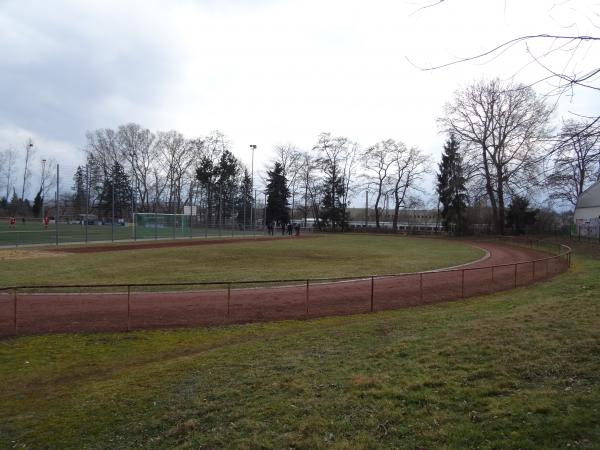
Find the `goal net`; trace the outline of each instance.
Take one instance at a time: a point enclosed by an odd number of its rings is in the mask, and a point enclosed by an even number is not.
[[[146,213],[135,213],[135,231],[138,238],[154,238],[184,237],[190,235],[190,216],[182,214]]]

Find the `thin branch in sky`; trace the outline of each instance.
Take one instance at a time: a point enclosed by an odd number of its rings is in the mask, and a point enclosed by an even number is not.
[[[421,11],[429,8],[434,7],[444,2],[446,0],[439,0],[434,3],[420,7],[408,15],[410,16],[408,17],[412,16]]]
[[[588,36],[567,36],[543,34],[536,35],[530,35],[520,36],[504,42],[489,50],[472,56],[463,58],[436,66],[426,67],[418,66],[411,62],[416,67],[423,71],[429,71],[436,70],[470,61],[476,60],[495,53],[518,43],[530,40],[539,39],[564,39],[570,41],[578,40],[583,41],[600,41],[600,37]]]

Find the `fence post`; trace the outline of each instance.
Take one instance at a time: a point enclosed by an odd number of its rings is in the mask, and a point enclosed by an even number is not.
[[[423,303],[423,274],[424,273],[420,272],[419,282],[420,288],[420,302]]]
[[[462,269],[461,280],[461,298],[464,298],[464,285],[465,273],[465,269]]]
[[[232,207],[231,212],[231,236],[233,239],[234,235],[234,230],[235,226],[234,219],[235,201],[233,197],[231,207]]]
[[[13,291],[13,298],[14,316],[14,334],[17,335],[17,290],[16,287]]]
[[[517,268],[518,264],[514,264],[514,286],[516,289],[517,285]]]
[[[229,320],[230,316],[230,309],[231,291],[231,283],[228,283],[227,294],[227,317]]]
[[[371,288],[370,307],[370,312],[373,312],[374,310],[374,276],[372,276],[371,279]]]
[[[307,278],[306,283],[306,293],[305,297],[306,301],[306,313],[308,316],[309,312],[309,281]]]
[[[130,321],[130,301],[131,291],[131,287],[129,284],[127,287],[127,331],[129,331],[131,330]]]

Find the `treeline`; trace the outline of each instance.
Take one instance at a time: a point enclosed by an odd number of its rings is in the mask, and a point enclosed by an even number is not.
[[[553,110],[544,97],[538,96],[530,86],[496,80],[479,81],[455,93],[453,99],[446,104],[443,115],[438,119],[441,129],[449,134],[438,170],[437,191],[444,226],[462,232],[469,230],[471,209],[485,207],[491,214],[486,220],[491,230],[502,235],[506,229],[519,233],[535,224],[540,209],[531,208],[529,204],[539,202],[546,194],[546,199],[574,208],[580,195],[586,187],[600,178],[600,125],[595,118],[565,121],[558,132],[552,127]]]
[[[129,217],[133,212],[182,213],[184,206],[203,205],[207,208],[209,221],[230,220],[233,214],[241,218],[240,209],[248,208],[251,197],[250,176],[246,167],[233,155],[228,140],[222,133],[216,132],[202,138],[188,139],[176,131],[154,133],[138,124],[129,123],[116,129],[102,129],[87,133],[86,164],[77,168],[74,181],[73,211],[77,214],[92,213],[102,217],[114,210],[117,217]]]
[[[44,198],[53,197],[56,179],[56,163],[54,159],[38,155],[38,150],[33,141],[29,139],[23,144],[21,153],[10,147],[0,152],[0,214],[4,214],[39,217],[42,213]],[[34,189],[35,194],[32,200],[26,197],[32,185],[32,180],[35,180]]]
[[[291,144],[275,146],[274,156],[261,183],[254,183],[249,169],[233,154],[228,138],[218,131],[202,138],[188,139],[176,131],[154,133],[136,124],[126,124],[116,130],[106,129],[87,133],[86,164],[77,168],[74,180],[73,212],[77,214],[90,213],[105,215],[115,210],[118,217],[126,217],[134,211],[140,212],[181,213],[185,206],[198,206],[210,225],[234,220],[240,223],[276,222],[281,225],[293,221],[314,222],[320,228],[341,229],[347,227],[349,217],[347,211],[351,198],[359,191],[369,187],[376,197],[375,206],[379,212],[382,195],[393,195],[396,213],[421,190],[419,183],[429,168],[429,159],[418,149],[393,140],[382,141],[364,150],[349,138],[321,133],[310,150],[301,150]],[[258,202],[266,204],[266,217],[252,217],[251,211]],[[385,176],[372,168],[373,164],[384,164]],[[257,184],[266,186],[257,190]],[[301,217],[293,217],[295,211]]]
[[[362,206],[364,193],[374,212],[375,228],[382,228],[382,211],[391,209],[391,227],[398,230],[401,210],[422,207],[427,191],[422,184],[426,174],[434,172],[431,158],[415,146],[408,146],[400,140],[387,139],[365,147],[347,137],[321,133],[311,148],[301,149],[293,144],[277,145],[266,169],[253,172],[236,157],[226,136],[218,131],[191,140],[178,131],[154,132],[131,122],[115,129],[99,129],[86,134],[85,163],[75,170],[71,192],[59,195],[62,214],[78,215],[87,213],[105,217],[129,218],[135,212],[182,213],[185,206],[197,206],[201,220],[213,225],[234,222],[249,224],[310,222],[322,229],[345,229],[349,222],[348,208],[356,198]],[[574,207],[580,194],[600,176],[600,124],[594,119],[564,122],[558,130],[552,126],[553,108],[530,87],[495,79],[479,81],[455,93],[438,119],[440,130],[448,136],[437,171],[434,199],[444,228],[461,232],[471,231],[476,224],[496,233],[519,230],[546,213],[531,207],[545,202]],[[24,199],[32,178],[33,144],[29,142],[24,145],[22,178],[15,169],[16,152],[9,150],[0,153],[0,186],[5,194],[0,201],[0,210],[26,215],[39,213],[45,199],[54,198],[55,162],[44,160],[34,202]],[[256,217],[257,205],[265,208],[260,217]]]

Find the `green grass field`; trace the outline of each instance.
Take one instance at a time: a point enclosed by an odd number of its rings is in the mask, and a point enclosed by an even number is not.
[[[90,449],[161,448],[332,448],[337,449],[420,448],[600,448],[600,260],[579,256],[570,271],[548,282],[499,294],[433,306],[346,317],[215,328],[109,334],[53,335],[0,340],[0,402],[0,441],[4,448]]]
[[[450,266],[478,259],[483,255],[483,251],[459,242],[391,236],[339,235],[325,235],[302,239],[284,239],[273,241],[259,241],[171,248],[121,251],[19,260],[0,260],[0,286],[43,284],[138,283],[262,280],[354,276],[415,271]]]
[[[31,219],[24,224],[18,221],[14,229],[10,229],[5,219],[0,221],[0,247],[16,247],[26,245],[56,245],[57,236],[59,244],[84,242],[99,242],[127,240],[182,239],[222,236],[239,236],[254,235],[251,231],[243,231],[231,228],[231,224],[225,224],[220,230],[214,227],[207,229],[201,226],[191,228],[159,227],[138,227],[136,231],[132,226],[123,226],[115,225],[114,230],[111,225],[89,225],[87,229],[82,225],[59,223],[58,230],[54,224],[50,224],[46,230],[39,220]],[[255,234],[263,235],[262,231]]]

